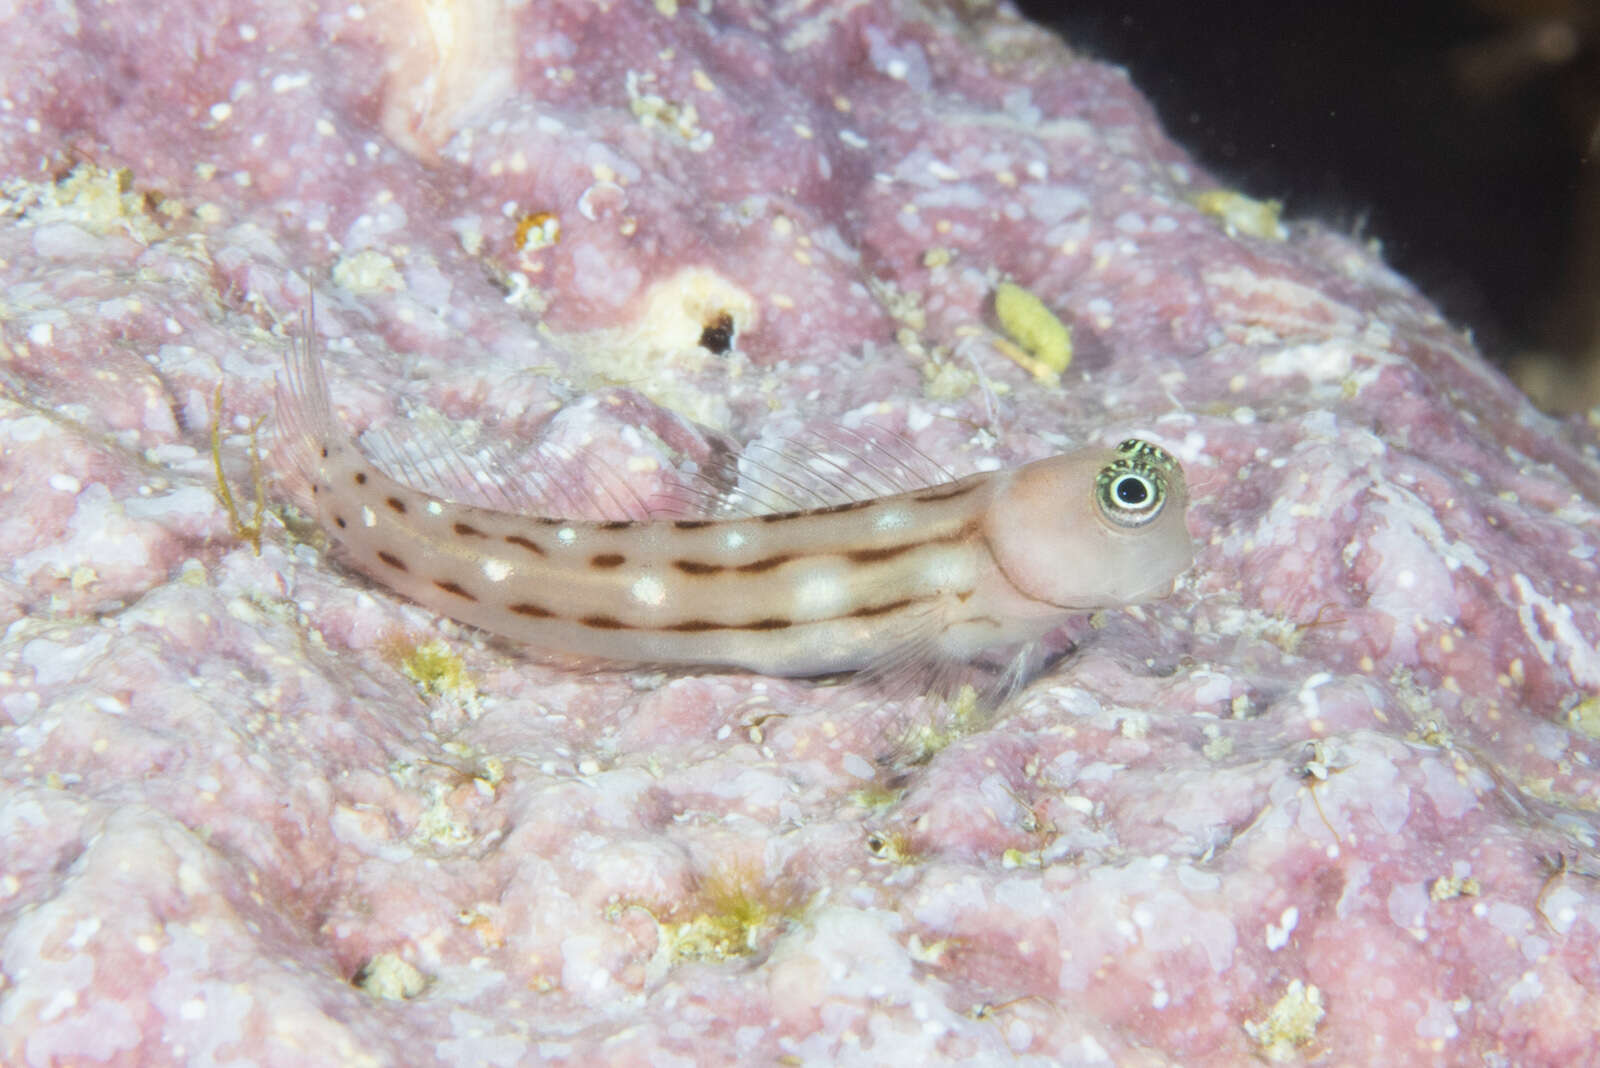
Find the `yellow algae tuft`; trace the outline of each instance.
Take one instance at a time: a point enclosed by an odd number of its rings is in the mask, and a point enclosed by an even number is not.
[[[946,711],[936,721],[926,719],[905,732],[896,749],[905,755],[905,763],[922,764],[977,727],[982,711],[980,696],[972,685],[965,684],[949,699]]]
[[[715,962],[748,955],[759,949],[764,939],[799,914],[804,904],[797,889],[789,883],[762,883],[755,870],[735,864],[721,866],[697,882],[691,902],[682,911],[694,913],[682,922],[659,922],[663,950],[673,964],[691,961]]]
[[[1583,699],[1568,710],[1566,716],[1569,727],[1591,739],[1600,739],[1600,697],[1589,696]]]
[[[523,216],[518,222],[514,234],[514,247],[521,252],[532,252],[554,245],[560,241],[562,232],[559,217],[550,212],[542,211]]]
[[[868,834],[865,841],[866,848],[874,858],[900,865],[914,864],[919,858],[909,836],[902,831],[875,831]]]
[[[405,284],[392,258],[388,254],[372,249],[366,249],[341,258],[334,266],[331,276],[334,283],[353,294],[366,295],[375,293],[399,291],[405,288]]]
[[[34,182],[20,177],[0,182],[0,216],[13,214],[32,226],[67,223],[97,235],[123,234],[148,245],[165,231],[150,214],[146,196],[132,190],[132,172],[125,168],[113,171],[88,163],[80,163],[66,176],[55,182]]]
[[[706,152],[714,143],[714,134],[700,126],[697,108],[692,102],[674,102],[646,88],[656,82],[654,74],[628,71],[625,83],[631,112],[645,128],[662,130],[680,138],[691,151]]]
[[[997,288],[995,294],[995,312],[1001,326],[1028,359],[1019,359],[1019,354],[1002,347],[1002,351],[1042,380],[1051,381],[1070,365],[1073,351],[1070,329],[1033,293],[1013,283],[1003,282]]]
[[[402,671],[415,682],[425,695],[436,697],[450,697],[468,701],[477,697],[476,685],[467,672],[460,656],[454,653],[444,641],[436,639],[407,649],[402,643],[392,650],[398,657]]]
[[[904,791],[879,784],[874,781],[851,793],[850,800],[860,807],[870,809],[883,808],[898,802],[904,795]]]
[[[263,517],[265,513],[265,484],[258,445],[258,432],[266,417],[259,417],[249,430],[249,452],[251,464],[251,478],[254,489],[253,515],[248,520],[242,517],[223,469],[221,452],[222,386],[219,381],[213,399],[213,415],[210,431],[211,455],[217,484],[215,492],[227,514],[233,535],[251,545],[256,556],[260,556]]]
[[[1280,220],[1283,204],[1276,200],[1257,200],[1237,192],[1217,189],[1195,194],[1189,201],[1199,210],[1218,219],[1229,237],[1244,236],[1277,241],[1286,240],[1287,232]]]
[[[353,984],[370,995],[387,1000],[403,1000],[412,998],[423,992],[427,985],[427,979],[416,967],[392,952],[384,952],[376,955],[361,968],[352,979]]]
[[[1298,1049],[1308,1044],[1315,1038],[1317,1027],[1326,1015],[1320,989],[1297,979],[1290,982],[1284,993],[1261,1021],[1244,1021],[1243,1028],[1256,1044],[1261,1055],[1270,1061],[1283,1062],[1294,1058]]]
[[[1441,876],[1431,884],[1429,892],[1430,900],[1440,902],[1462,897],[1477,897],[1481,892],[1481,886],[1478,880],[1470,876]]]

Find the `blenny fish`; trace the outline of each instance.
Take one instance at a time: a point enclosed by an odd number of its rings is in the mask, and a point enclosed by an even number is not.
[[[1027,647],[1074,614],[1165,597],[1194,554],[1185,523],[1187,491],[1179,462],[1154,443],[1131,438],[1112,448],[1088,448],[1006,469],[792,509],[718,519],[711,508],[687,516],[590,520],[517,512],[452,501],[390,463],[381,471],[336,419],[310,320],[291,347],[277,389],[277,430],[310,488],[316,515],[350,566],[432,611],[548,652],[627,663],[723,666],[776,676],[814,676],[860,670],[882,673],[961,664],[994,647]]]

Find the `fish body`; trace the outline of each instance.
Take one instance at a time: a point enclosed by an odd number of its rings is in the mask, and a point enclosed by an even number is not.
[[[806,676],[911,663],[964,661],[989,648],[1032,642],[1076,612],[1136,603],[1165,595],[1193,557],[1185,522],[1186,490],[1180,465],[1156,445],[1136,439],[896,493],[812,508],[744,517],[583,520],[499,510],[453,501],[390,476],[370,460],[335,420],[320,359],[310,345],[308,340],[291,351],[278,390],[278,426],[311,489],[315,513],[352,567],[431,610],[542,650],[620,662],[730,666],[776,676]]]

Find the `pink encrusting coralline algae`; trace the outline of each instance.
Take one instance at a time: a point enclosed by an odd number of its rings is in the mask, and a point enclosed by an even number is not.
[[[1567,1065],[1591,1057],[1600,1028],[1598,443],[1591,425],[1542,417],[1370,247],[1217,184],[1169,140],[1126,77],[993,4],[633,2],[268,5],[180,2],[80,8],[21,3],[1,14],[0,277],[0,1065],[1234,1064],[1247,1063]],[[1046,493],[1011,493],[1056,456],[1076,466]],[[1088,594],[1029,593],[1042,578],[1087,584]],[[861,666],[865,679],[790,678]]]

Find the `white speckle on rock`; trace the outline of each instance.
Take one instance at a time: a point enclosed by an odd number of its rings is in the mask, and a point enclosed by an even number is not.
[[[1288,944],[1290,936],[1297,927],[1299,915],[1298,908],[1291,906],[1282,911],[1278,924],[1267,924],[1265,942],[1269,951],[1277,951]]]
[[[846,753],[841,760],[841,765],[844,770],[855,778],[868,782],[876,776],[876,769],[872,763],[857,753]]]
[[[1387,909],[1391,921],[1419,939],[1426,937],[1426,917],[1430,901],[1425,884],[1414,880],[1395,884],[1387,897]]]

